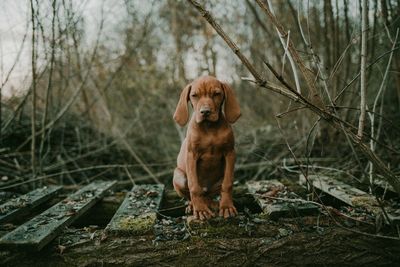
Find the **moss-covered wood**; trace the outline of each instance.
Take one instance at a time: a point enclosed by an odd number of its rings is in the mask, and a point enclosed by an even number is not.
[[[318,207],[315,204],[307,202],[302,199],[296,194],[287,189],[283,184],[276,180],[263,180],[261,181],[251,181],[247,182],[247,186],[250,193],[252,194],[263,211],[268,217],[272,219],[276,219],[280,217],[293,216],[306,215],[315,213],[318,211]]]
[[[309,175],[308,179],[312,184],[316,188],[334,197],[351,206],[356,206],[362,202],[357,200],[363,199],[365,202],[369,202],[371,204],[376,205],[376,201],[374,197],[359,189],[345,183],[337,180],[331,177],[320,175]],[[306,180],[304,175],[300,175],[300,184],[306,185]]]
[[[361,190],[343,182],[333,178],[321,175],[309,175],[308,179],[312,184],[316,188],[333,197],[340,200],[350,206],[355,207],[361,207],[376,215],[383,213],[382,208],[378,202],[376,197]],[[391,221],[391,223],[398,224],[400,223],[400,210],[392,209],[392,208],[383,206],[388,216]],[[300,179],[299,182],[304,185],[308,184],[304,175],[300,175]]]
[[[126,196],[123,202],[115,214],[106,228],[107,233],[118,235],[131,234],[133,235],[144,234],[152,231],[157,218],[157,214],[164,192],[164,185],[156,184],[154,185],[135,185],[132,189]]]
[[[208,266],[293,266],[297,265],[360,266],[392,266],[400,260],[400,247],[396,240],[387,240],[371,235],[360,235],[337,226],[331,218],[323,214],[292,218],[288,217],[270,221],[264,214],[252,213],[247,207],[255,202],[245,201],[239,216],[228,220],[218,217],[205,222],[188,220],[184,217],[170,217],[163,215],[156,220],[155,230],[133,236],[115,235],[106,235],[103,226],[94,226],[89,213],[84,214],[86,218],[79,227],[74,223],[38,253],[30,253],[25,250],[0,250],[0,266],[50,266]],[[112,203],[109,212],[104,213],[109,219],[127,194],[117,194],[108,198]],[[167,191],[163,205],[167,202],[174,206],[180,207],[181,203],[174,193]],[[376,228],[368,224],[355,226],[354,230],[372,233]],[[140,198],[149,198],[158,196],[154,190],[143,190]],[[236,198],[246,195],[251,199],[246,190],[236,190]],[[97,211],[101,212],[104,207],[101,201]],[[182,235],[174,235],[177,230],[182,231]]]
[[[374,185],[375,185],[386,191],[388,191],[394,194],[398,194],[397,193],[391,185],[387,182],[383,180],[381,180],[375,179],[374,181]]]
[[[85,212],[89,209],[105,195],[107,191],[111,189],[115,185],[115,181],[96,181],[82,188],[62,201],[35,217],[31,220],[20,226],[13,231],[7,234],[0,239],[0,246],[9,248],[16,247],[21,247],[33,250],[39,250],[42,248],[59,234],[65,227],[69,225]]]
[[[62,188],[62,186],[46,186],[34,190],[24,195],[13,198],[8,201],[0,206],[0,224],[12,221],[19,216],[47,201],[57,194]]]

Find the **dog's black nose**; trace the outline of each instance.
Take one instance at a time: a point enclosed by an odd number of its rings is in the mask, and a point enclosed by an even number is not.
[[[206,117],[210,115],[211,112],[209,108],[201,108],[200,111],[201,114]]]

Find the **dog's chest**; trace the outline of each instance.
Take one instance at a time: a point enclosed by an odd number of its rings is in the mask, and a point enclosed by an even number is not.
[[[193,145],[192,149],[196,152],[200,154],[217,155],[223,154],[227,151],[233,148],[233,136],[230,131],[226,130],[226,131],[213,132],[205,134],[193,136]]]

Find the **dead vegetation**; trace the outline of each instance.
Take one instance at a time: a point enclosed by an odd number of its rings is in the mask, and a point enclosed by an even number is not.
[[[32,35],[33,66],[22,94],[11,98],[2,97],[1,174],[8,179],[3,187],[54,181],[61,183],[78,183],[106,175],[117,176],[125,180],[151,180],[164,182],[168,180],[183,133],[170,119],[179,92],[186,81],[203,73],[216,74],[232,83],[239,96],[244,115],[236,127],[239,154],[237,175],[240,180],[285,175],[280,160],[293,156],[287,149],[286,140],[297,157],[343,158],[329,165],[333,174],[347,173],[365,184],[379,177],[397,185],[399,146],[396,121],[398,114],[399,90],[396,24],[397,4],[390,1],[372,3],[367,7],[375,16],[368,18],[367,67],[367,116],[361,142],[356,137],[359,98],[360,58],[361,23],[357,15],[357,4],[346,1],[324,1],[320,3],[246,1],[233,10],[233,3],[207,3],[206,5],[216,17],[236,54],[244,61],[242,51],[248,54],[245,64],[259,85],[284,95],[279,97],[252,87],[246,71],[227,49],[224,42],[187,2],[166,1],[140,6],[128,1],[117,5],[120,16],[107,25],[110,15],[106,11],[109,6],[105,3],[95,7],[99,15],[95,29],[88,30],[83,14],[86,10],[72,1],[39,3],[33,1],[29,7],[32,14],[22,40],[21,51],[30,47],[25,35]],[[12,67],[2,83],[2,91],[14,86]],[[221,66],[230,66],[233,71],[221,71]],[[109,40],[118,40],[118,44],[111,45]],[[92,39],[90,43],[85,42],[85,37]]]
[[[76,1],[31,1],[26,5],[26,22],[14,41],[16,51],[7,64],[1,62],[0,107],[0,201],[9,197],[10,192],[19,194],[49,184],[80,186],[101,178],[118,180],[122,188],[137,183],[163,183],[170,188],[172,173],[184,131],[173,123],[172,114],[181,89],[188,81],[202,74],[216,75],[230,83],[237,93],[244,115],[234,127],[238,154],[235,175],[239,185],[251,180],[277,179],[295,187],[298,175],[325,175],[336,178],[375,195],[377,203],[389,202],[392,207],[398,207],[396,195],[380,189],[389,183],[399,194],[400,188],[400,127],[398,123],[400,112],[399,2],[394,0],[372,1],[327,0],[321,1],[208,1],[204,2],[167,0],[142,3],[131,1],[100,2],[88,1],[81,5]],[[328,265],[334,261],[328,255],[343,255],[343,264],[359,263],[385,265],[387,259],[395,260],[395,255],[384,251],[384,247],[393,246],[392,241],[383,241],[374,247],[373,237],[347,232],[336,226],[325,235],[302,232],[272,243],[264,238],[199,240],[189,243],[169,242],[184,252],[170,255],[170,259],[189,263],[191,258],[201,259],[194,251],[202,249],[215,256],[212,249],[219,248],[220,252],[215,259],[203,259],[205,264],[216,263],[230,257],[239,258],[241,254],[251,252],[244,264],[262,264],[289,265],[287,248],[295,251],[289,255],[313,253]],[[124,241],[122,250],[117,249],[120,239],[100,246],[103,258],[112,255],[123,257],[128,263],[143,265],[152,258],[159,259],[170,243],[161,245],[151,252],[152,243],[148,237],[143,237],[145,241]],[[141,244],[149,257],[124,256],[123,252]],[[65,259],[66,265],[87,251],[78,244]],[[188,239],[186,230],[174,228],[179,241]],[[359,218],[356,210],[338,210],[339,214]],[[398,230],[394,225],[385,235],[398,238]],[[326,243],[333,245],[331,254],[320,245]],[[82,265],[97,265],[100,260],[93,262],[81,261]],[[22,74],[16,70],[22,65],[29,65]],[[358,254],[346,255],[347,250],[358,250]],[[232,257],[227,247],[239,253]],[[1,48],[2,59],[8,55]],[[9,95],[13,87],[19,92]],[[303,198],[305,191],[297,190]]]

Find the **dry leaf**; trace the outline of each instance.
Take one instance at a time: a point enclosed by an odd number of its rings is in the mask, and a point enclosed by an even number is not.
[[[64,250],[65,252],[66,246],[60,245],[59,244],[57,248],[58,250],[60,255],[63,254]]]

